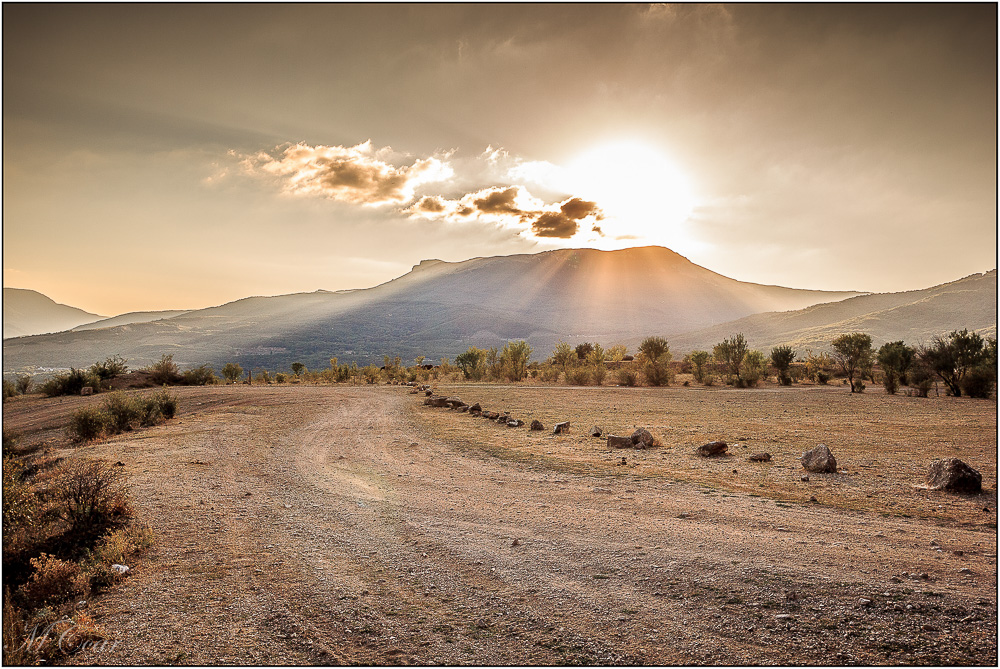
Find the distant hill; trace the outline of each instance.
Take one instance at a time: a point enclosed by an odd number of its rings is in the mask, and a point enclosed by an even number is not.
[[[832,340],[841,333],[864,332],[871,336],[876,347],[888,341],[902,340],[911,345],[930,342],[934,336],[962,329],[979,332],[983,336],[997,337],[997,270],[983,274],[975,274],[956,281],[921,290],[860,296],[828,304],[819,304],[799,310],[782,313],[762,313],[677,336],[671,339],[672,347],[680,351],[699,349],[711,350],[713,345],[737,333],[743,333],[752,348],[768,352],[772,346],[787,344],[801,351],[810,348],[815,351],[830,350]]]
[[[58,332],[107,317],[90,313],[78,308],[57,303],[45,295],[33,290],[3,287],[3,338]]]
[[[169,318],[190,312],[186,310],[167,310],[165,311],[151,311],[131,312],[85,324],[84,324],[71,329],[77,332],[87,330],[91,330],[130,324],[137,323],[142,323]]]
[[[384,353],[408,361],[421,354],[432,360],[455,356],[473,345],[483,348],[502,345],[509,339],[527,339],[540,359],[548,355],[558,340],[634,344],[647,335],[673,335],[765,311],[800,309],[809,305],[852,297],[860,293],[802,290],[740,282],[694,264],[667,248],[648,247],[611,251],[565,249],[534,254],[480,258],[454,263],[426,259],[402,277],[372,288],[337,292],[322,291],[273,297],[253,297],[152,322],[13,340],[3,344],[7,362],[22,367],[85,365],[115,354],[123,354],[134,368],[172,352],[180,365],[239,363],[244,367],[286,368],[297,360],[312,368],[327,366],[330,357],[361,363],[380,362]]]

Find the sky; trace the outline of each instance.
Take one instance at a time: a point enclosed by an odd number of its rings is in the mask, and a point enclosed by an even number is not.
[[[248,296],[370,287],[401,275],[425,258],[451,261],[562,248],[668,247],[705,267],[735,279],[800,288],[886,292],[923,288],[997,267],[997,8],[996,4],[668,5],[611,4],[121,5],[3,3],[3,285],[37,290],[58,301],[104,315],[143,310],[203,308]]]

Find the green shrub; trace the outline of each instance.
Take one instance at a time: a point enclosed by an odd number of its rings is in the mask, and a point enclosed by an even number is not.
[[[616,371],[616,376],[619,386],[633,387],[637,385],[638,381],[638,376],[636,372],[630,369],[625,368],[621,368]]]
[[[9,398],[15,396],[17,393],[17,389],[14,383],[6,379],[2,380],[2,399],[4,402]]]
[[[590,384],[591,376],[590,372],[587,368],[579,367],[569,369],[566,374],[567,385],[586,386]]]
[[[885,391],[889,394],[893,395],[897,393],[899,384],[899,378],[896,373],[889,371],[884,371],[882,380]]]
[[[111,419],[105,411],[97,407],[90,406],[79,409],[73,413],[70,420],[69,431],[72,438],[76,441],[86,441],[98,438],[105,434],[110,429]]]
[[[228,383],[236,383],[243,375],[243,369],[238,363],[226,363],[222,369],[223,376]]]
[[[180,373],[177,364],[173,362],[173,355],[165,354],[161,356],[161,360],[147,367],[146,371],[150,373],[150,377],[153,382],[158,385],[166,385],[176,384],[183,380],[183,376]]]
[[[160,414],[166,419],[171,419],[176,415],[177,405],[177,401],[176,397],[170,394],[164,389],[153,394],[149,399],[153,403]]]
[[[201,386],[214,384],[216,380],[213,369],[206,364],[183,372],[183,383],[186,385],[197,385]]]
[[[602,364],[596,365],[591,368],[591,376],[595,384],[599,386],[603,384],[604,380],[606,377],[607,371],[606,367]]]
[[[134,424],[140,423],[147,417],[146,404],[142,401],[121,391],[117,391],[107,396],[104,401],[104,409],[108,416],[109,428],[112,433],[118,433],[132,430]]]
[[[985,367],[976,367],[969,370],[961,382],[961,389],[968,397],[985,399],[989,398],[993,390],[995,382],[995,371]]]
[[[278,384],[282,384],[286,382],[287,378],[286,374],[279,372],[275,374],[275,380]]]
[[[93,364],[89,371],[102,380],[110,380],[127,373],[128,369],[126,363],[127,361],[119,355],[108,358],[103,362]]]
[[[44,383],[41,388],[42,392],[50,397],[65,395],[79,395],[83,387],[91,387],[96,394],[101,391],[101,380],[97,375],[84,370],[71,368],[70,372],[56,375]]]

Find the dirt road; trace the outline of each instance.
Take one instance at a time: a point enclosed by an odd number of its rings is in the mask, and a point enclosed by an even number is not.
[[[996,664],[996,531],[817,506],[796,505],[664,479],[572,473],[471,450],[433,436],[434,413],[400,387],[222,387],[179,390],[180,416],[167,424],[79,449],[74,455],[124,461],[141,511],[156,531],[156,545],[133,566],[134,574],[92,607],[111,639],[105,648],[71,656],[73,664],[273,664],[277,663],[474,664]],[[489,427],[466,415],[471,437],[487,439]]]

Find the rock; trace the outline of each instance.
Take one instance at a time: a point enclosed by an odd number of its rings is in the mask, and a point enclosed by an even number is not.
[[[559,434],[568,433],[570,426],[570,422],[566,421],[555,424],[553,434]]]
[[[442,408],[448,406],[447,398],[443,397],[430,397],[425,400],[425,404],[426,404],[432,407]]]
[[[520,542],[518,538],[514,538],[511,544],[511,547],[516,547],[520,545]]]
[[[589,432],[590,437],[600,438],[603,434],[603,430],[597,426],[593,426]]]
[[[966,567],[959,570],[960,575],[961,574],[970,575],[973,573],[971,569]]]
[[[696,451],[697,455],[704,457],[712,457],[724,454],[726,454],[728,447],[727,443],[723,441],[713,441],[698,447]]]
[[[947,458],[935,461],[931,464],[927,477],[928,488],[935,490],[947,490],[957,492],[980,492],[982,488],[982,475],[976,470],[957,458]]]
[[[647,430],[643,428],[637,428],[632,434],[630,438],[633,444],[638,448],[645,449],[655,445],[655,440],[652,434]]]
[[[445,403],[453,408],[465,404],[461,399],[455,396],[446,398]]]
[[[83,396],[88,396],[93,394],[93,388],[89,386],[85,386],[81,388],[80,395]]]
[[[746,460],[753,462],[770,462],[772,458],[770,454],[766,452],[762,452],[749,456]]]
[[[511,419],[507,421],[507,425],[510,427],[520,427],[524,425],[523,421],[519,419]]]
[[[808,475],[804,475],[800,477],[800,481],[804,482],[808,482],[811,480],[810,479]]]
[[[802,453],[801,460],[802,465],[807,471],[819,473],[836,473],[837,469],[837,462],[827,446],[823,444],[821,444],[811,450]]]
[[[468,412],[469,408],[469,406],[464,404],[455,408],[457,412],[463,413]]]
[[[480,413],[482,412],[482,408],[480,404],[481,403],[476,402],[469,407],[468,411],[471,413]]]
[[[116,563],[111,565],[111,569],[118,574],[122,575],[126,574],[131,571],[128,566]]]
[[[626,466],[627,464],[627,462],[626,457],[623,456],[620,461],[619,466]]]
[[[812,503],[819,503],[818,499],[814,496],[811,496],[809,501]]]
[[[631,448],[633,445],[631,437],[608,435],[607,440],[607,446],[610,448]]]
[[[432,396],[433,392],[433,391],[429,389],[425,389],[425,395],[429,397]]]
[[[535,419],[530,424],[529,429],[533,431],[539,431],[544,430],[544,426],[539,420]]]
[[[482,411],[481,416],[489,420],[496,420],[499,416],[498,412],[486,411]]]
[[[496,421],[497,423],[506,424],[511,418],[509,412],[504,412],[497,417]]]

